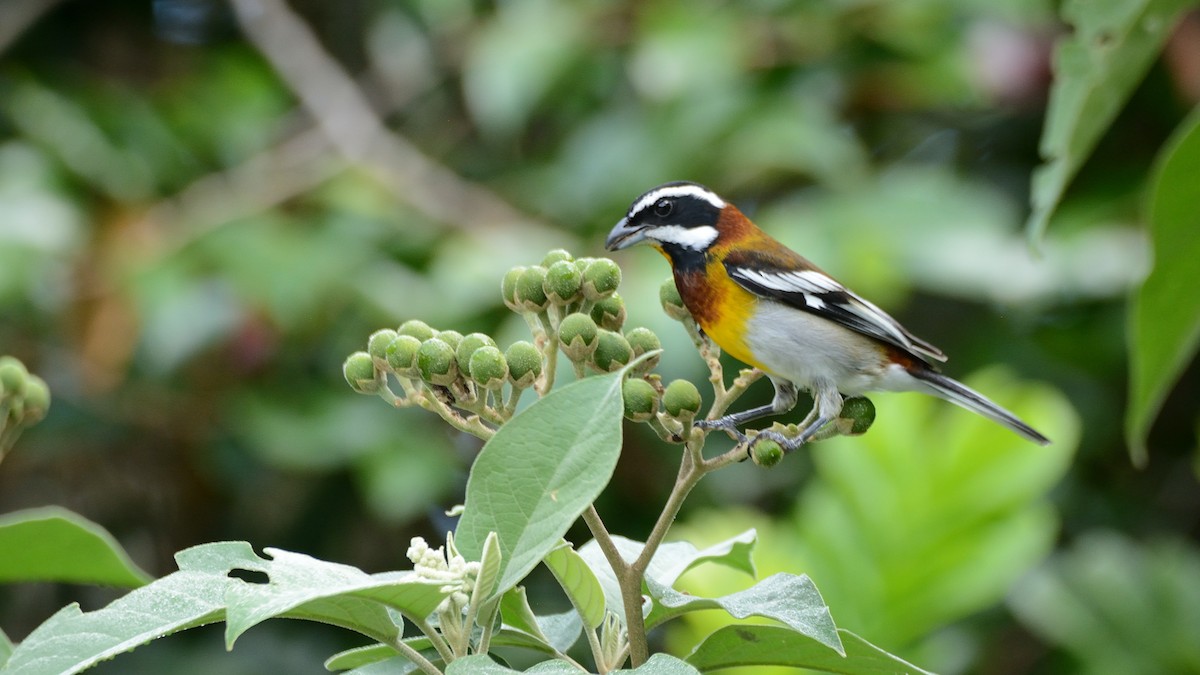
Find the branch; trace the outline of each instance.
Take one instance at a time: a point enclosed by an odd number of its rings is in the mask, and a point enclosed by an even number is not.
[[[404,201],[431,218],[453,224],[476,233],[483,233],[498,226],[510,227],[523,225],[528,235],[562,238],[563,234],[519,211],[483,187],[466,181],[444,166],[428,157],[409,141],[387,129],[355,82],[324,49],[308,25],[282,0],[233,0],[232,6],[244,32],[301,100],[324,134],[344,158],[369,170]]]

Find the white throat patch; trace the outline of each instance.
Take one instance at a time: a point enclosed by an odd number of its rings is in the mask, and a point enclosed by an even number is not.
[[[719,233],[715,227],[709,226],[685,227],[677,225],[666,225],[648,228],[645,233],[647,238],[666,244],[672,244],[696,251],[704,251],[718,238]]]

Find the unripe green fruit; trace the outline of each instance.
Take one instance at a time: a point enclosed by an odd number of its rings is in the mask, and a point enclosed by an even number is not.
[[[612,331],[601,329],[598,333],[596,347],[591,360],[601,372],[610,372],[618,370],[628,364],[632,357],[632,349],[623,335]]]
[[[548,252],[541,262],[541,266],[549,268],[558,262],[563,261],[571,263],[575,260],[569,252],[564,249],[555,249]]]
[[[489,335],[482,333],[472,333],[463,337],[456,348],[456,359],[459,370],[465,375],[469,377],[471,373],[469,365],[471,357],[477,349],[486,346],[495,346],[495,342]]]
[[[380,379],[377,375],[376,367],[369,353],[361,350],[350,355],[343,364],[343,373],[346,380],[354,391],[365,394],[374,394],[379,390],[381,383]]]
[[[535,266],[525,269],[517,280],[516,297],[519,308],[525,311],[539,312],[545,309],[549,301],[546,295],[544,285],[546,277],[546,267]]]
[[[14,357],[5,355],[0,357],[0,392],[7,397],[20,397],[24,393],[28,373],[22,362]]]
[[[422,343],[417,353],[417,365],[421,378],[432,385],[449,386],[457,377],[458,373],[454,349],[440,338],[432,338]]]
[[[644,354],[661,349],[661,343],[657,335],[650,329],[643,327],[638,327],[626,332],[625,336],[633,351],[634,359]],[[649,372],[659,363],[661,355],[657,354],[642,361],[635,367],[635,374],[643,374]]]
[[[504,304],[510,309],[514,311],[520,311],[520,306],[517,300],[517,288],[518,282],[521,276],[526,269],[524,266],[518,266],[510,269],[505,275],[502,280],[501,293]]]
[[[516,387],[521,388],[530,386],[542,372],[542,356],[534,345],[526,341],[520,341],[512,343],[505,352],[505,358],[508,365],[510,382]]]
[[[633,350],[634,356],[640,356],[647,352],[661,349],[661,342],[657,335],[651,330],[645,327],[636,327],[626,332],[625,335]]]
[[[458,347],[463,339],[463,335],[457,331],[451,330],[438,331],[435,337],[450,345],[449,346],[456,351]]]
[[[874,422],[876,415],[876,411],[872,402],[864,397],[859,396],[845,399],[842,410],[839,415],[840,418],[854,420],[851,429],[845,435],[860,435],[866,432]]]
[[[771,439],[764,438],[755,442],[751,447],[751,458],[754,463],[765,468],[769,468],[778,464],[784,458],[784,453],[782,448],[779,443]]]
[[[564,353],[573,361],[581,361],[589,358],[596,348],[598,333],[598,328],[590,316],[580,313],[571,313],[560,322],[558,333],[561,347]]]
[[[423,342],[435,336],[435,331],[427,324],[423,321],[414,319],[404,322],[397,330],[398,335],[409,335]]]
[[[667,278],[660,287],[660,302],[666,315],[674,320],[681,321],[691,318],[691,314],[684,305],[673,278]]]
[[[503,353],[496,347],[492,345],[485,345],[475,350],[469,361],[469,369],[470,377],[480,386],[490,389],[495,389],[503,385],[508,375],[508,366]]]
[[[26,387],[24,399],[24,415],[23,424],[32,425],[42,420],[46,415],[50,406],[51,397],[49,389],[43,380],[35,375],[29,375],[26,381]]]
[[[643,422],[649,420],[657,411],[659,399],[658,393],[650,383],[640,378],[630,378],[623,383],[622,390],[625,417],[636,422]]]
[[[701,396],[695,385],[690,380],[678,379],[670,382],[663,395],[663,405],[667,413],[673,417],[694,416],[699,410],[701,406]]]
[[[614,293],[596,302],[591,311],[592,319],[602,328],[615,331],[620,330],[626,320],[626,311],[623,299],[618,293]]]
[[[569,303],[578,301],[582,296],[582,275],[572,262],[561,260],[548,267],[544,284],[544,290],[548,298],[553,302],[564,305]]]
[[[589,263],[583,273],[583,293],[586,300],[595,301],[607,297],[616,291],[621,281],[621,271],[615,262],[606,258],[597,258]]]
[[[390,329],[381,329],[371,334],[368,340],[368,352],[378,365],[382,366],[386,361],[387,356],[386,351],[391,342],[398,337],[397,331]]]
[[[416,364],[416,357],[422,342],[411,335],[400,335],[388,345],[385,351],[385,356],[389,367],[398,375],[409,377],[414,377],[418,375]]]

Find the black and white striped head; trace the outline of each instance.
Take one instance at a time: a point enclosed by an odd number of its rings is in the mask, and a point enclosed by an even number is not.
[[[714,243],[719,235],[717,224],[726,202],[710,190],[699,184],[681,181],[664,184],[649,190],[633,202],[624,218],[619,221],[606,238],[606,248],[611,251],[620,250],[644,242],[652,244],[668,252],[703,253]]]

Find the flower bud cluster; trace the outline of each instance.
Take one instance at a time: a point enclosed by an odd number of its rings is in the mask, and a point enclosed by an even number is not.
[[[49,409],[51,400],[49,389],[41,378],[28,372],[22,362],[11,356],[0,356],[0,459],[16,441],[24,427],[31,426],[41,421],[46,415]]]
[[[468,605],[480,570],[480,563],[467,561],[456,551],[446,552],[443,547],[431,548],[423,537],[415,537],[410,540],[407,556],[414,565],[414,571],[418,577],[444,584],[440,590],[450,595],[439,605],[438,611],[443,613],[460,611]]]

